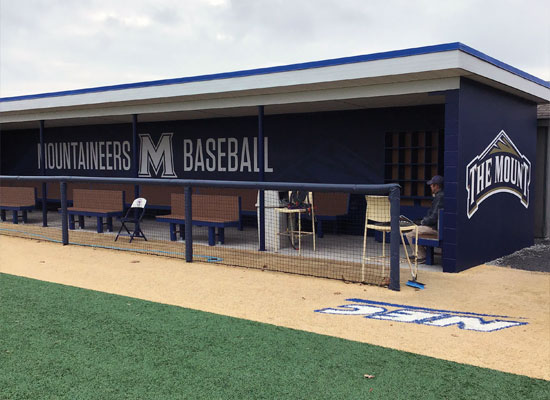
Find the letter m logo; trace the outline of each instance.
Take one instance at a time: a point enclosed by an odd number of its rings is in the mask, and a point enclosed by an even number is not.
[[[140,160],[138,176],[141,177],[153,177],[150,171],[150,167],[152,167],[155,177],[157,177],[162,167],[162,173],[160,177],[165,178],[177,178],[174,169],[174,163],[172,143],[172,139],[173,133],[163,133],[160,138],[158,143],[155,146],[149,134],[140,134]]]

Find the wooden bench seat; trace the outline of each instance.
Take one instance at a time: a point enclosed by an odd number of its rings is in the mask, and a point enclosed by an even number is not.
[[[69,215],[69,229],[75,229],[75,225],[74,216],[77,215],[79,219],[79,225],[82,230],[85,226],[84,219],[85,216],[97,218],[97,233],[103,233],[103,218],[107,219],[107,223],[109,233],[113,231],[112,217],[123,216],[124,208],[124,191],[111,190],[73,189],[73,206],[66,209]]]
[[[18,224],[19,218],[19,212],[21,212],[21,219],[25,224],[27,221],[27,212],[33,210],[36,205],[36,188],[32,187],[2,186],[4,187],[0,187],[0,212],[2,221],[6,221],[6,211],[12,211],[12,221],[14,224]]]
[[[229,227],[239,227],[241,223],[240,219],[241,209],[240,198],[236,196],[216,195],[204,195],[194,194],[192,197],[192,225],[208,227],[208,242],[210,246],[214,246],[216,241],[216,227],[219,244],[224,244],[224,228]],[[179,226],[180,238],[185,239],[185,194],[171,193],[171,214],[157,217],[157,221],[170,224],[170,241],[177,241],[177,227]]]

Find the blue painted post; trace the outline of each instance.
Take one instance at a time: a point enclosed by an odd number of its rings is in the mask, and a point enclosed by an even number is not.
[[[390,225],[391,229],[390,238],[390,280],[389,289],[399,291],[400,287],[400,231],[399,221],[400,211],[400,191],[399,187],[391,188],[389,195],[391,220]]]
[[[457,247],[458,233],[456,224],[459,220],[457,207],[459,194],[459,175],[457,171],[457,166],[460,162],[459,154],[460,148],[466,148],[459,139],[461,137],[460,128],[460,122],[462,110],[461,101],[461,97],[464,92],[461,88],[460,90],[448,90],[445,94],[445,119],[444,134],[445,138],[444,143],[444,171],[443,175],[445,179],[444,211],[445,221],[454,221],[456,223],[444,225],[442,236],[443,241],[442,248],[442,262],[443,272],[455,273],[459,271],[457,263]],[[453,191],[448,189],[452,187],[457,188]]]
[[[258,148],[259,170],[259,181],[262,182],[265,180],[264,172],[264,161],[265,157],[264,152],[263,120],[264,114],[264,106],[258,106]],[[265,195],[264,190],[260,190],[259,193],[258,205],[259,219],[259,251],[265,251]]]
[[[137,114],[133,114],[132,117],[132,168],[133,178],[138,178],[138,156],[137,143],[138,143],[137,125],[138,121]],[[134,186],[134,199],[139,197],[140,193],[140,186],[136,184]]]
[[[215,246],[216,242],[216,238],[215,227],[211,226],[209,226],[208,229],[208,242],[209,246]]]
[[[67,184],[65,181],[61,181],[60,184],[61,199],[62,215],[62,241],[63,245],[67,245],[69,242],[68,226],[67,213]]]
[[[169,224],[170,228],[170,241],[177,241],[177,234],[176,223],[171,223]],[[181,230],[181,227],[180,228]]]
[[[44,131],[44,120],[40,120],[40,153],[41,151],[40,164],[41,172],[42,176],[46,176],[45,163],[45,154]],[[43,227],[48,227],[47,220],[47,186],[46,182],[42,182],[42,207]]]
[[[185,242],[186,248],[185,252],[186,262],[192,262],[193,258],[193,247],[192,224],[192,189],[190,186],[186,186],[184,190],[185,192]]]

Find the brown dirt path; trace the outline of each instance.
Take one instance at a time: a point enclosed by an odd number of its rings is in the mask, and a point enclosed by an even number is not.
[[[54,243],[0,236],[0,272],[190,308],[363,342],[478,366],[550,380],[550,274],[517,270],[491,266],[480,266],[458,274],[448,274],[420,271],[420,280],[426,284],[426,289],[419,291],[406,286],[407,273],[402,273],[402,291],[395,292],[382,288],[330,280],[196,262],[191,264],[176,259],[75,246],[64,246]],[[526,321],[526,325],[488,332],[462,330],[455,326],[441,327],[368,319],[362,317],[321,314],[313,310],[347,304],[348,297],[438,309],[508,316],[513,320]]]

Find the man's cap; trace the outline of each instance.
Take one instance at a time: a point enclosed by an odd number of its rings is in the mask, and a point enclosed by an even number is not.
[[[438,175],[436,175],[432,177],[433,178],[426,183],[429,185],[435,184],[442,185],[444,180],[442,176]]]

